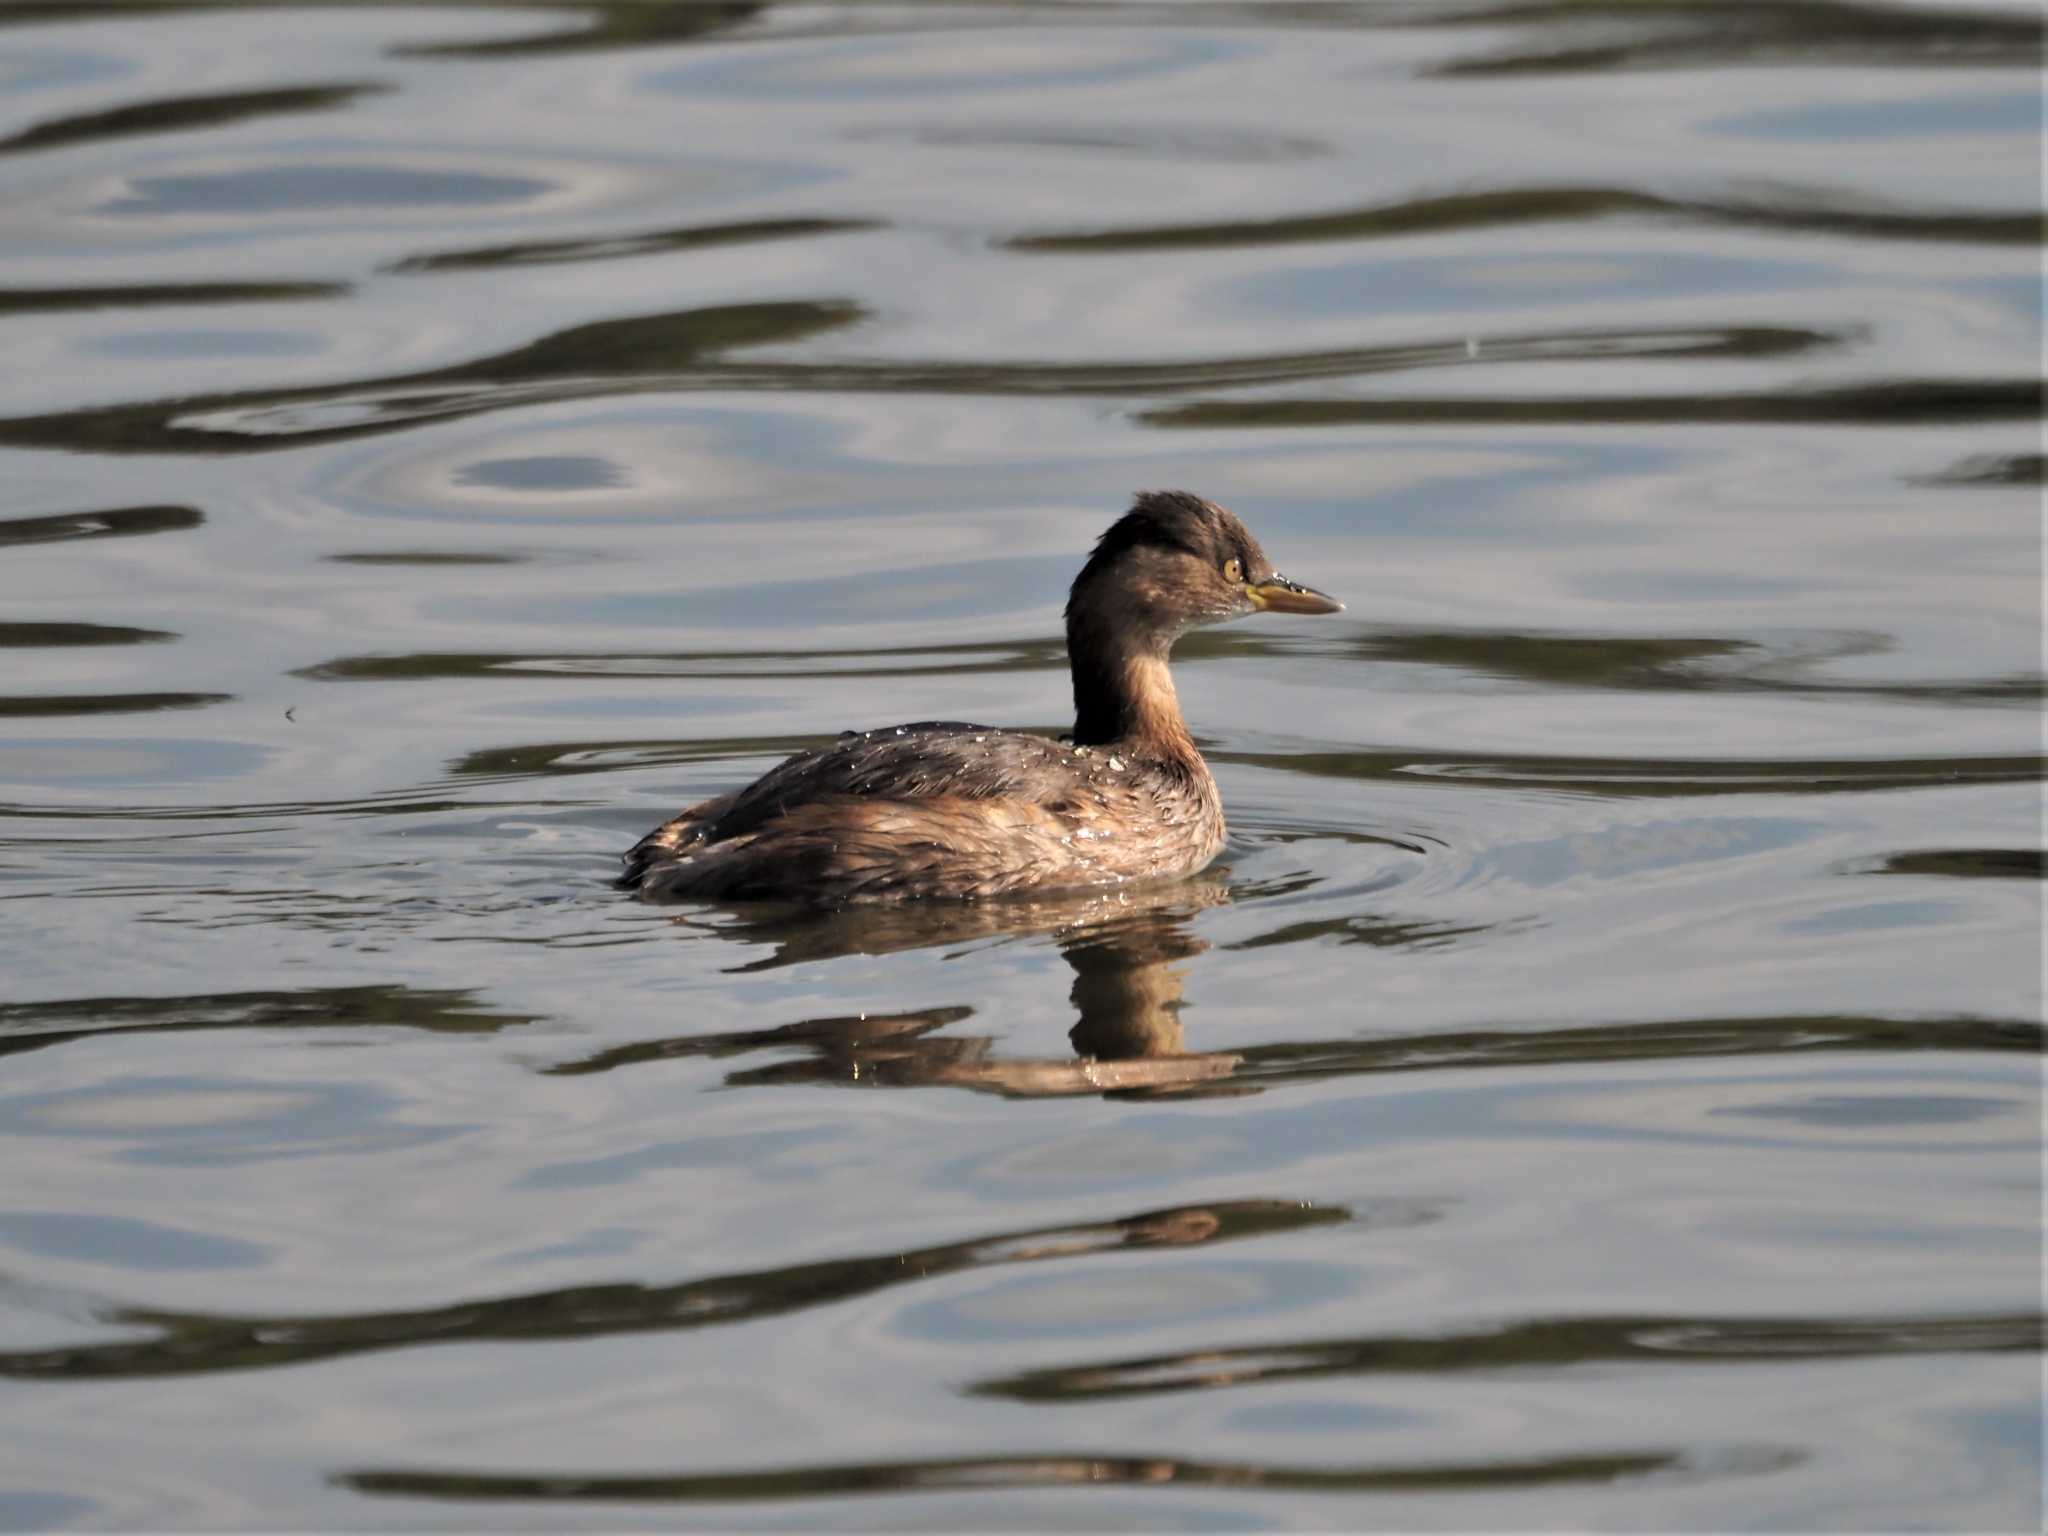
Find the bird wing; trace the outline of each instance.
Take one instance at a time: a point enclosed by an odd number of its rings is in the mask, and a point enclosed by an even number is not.
[[[748,787],[695,804],[642,838],[626,855],[625,885],[635,885],[650,864],[695,845],[721,842],[748,834],[795,807],[827,801],[1017,800],[1032,805],[1061,799],[1080,779],[1072,749],[1050,739],[957,721],[925,721],[861,733],[849,732],[834,743],[791,756]]]

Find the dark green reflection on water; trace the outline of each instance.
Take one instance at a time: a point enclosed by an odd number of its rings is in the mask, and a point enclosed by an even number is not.
[[[127,1379],[282,1366],[401,1348],[457,1343],[581,1339],[754,1321],[969,1271],[1035,1262],[1133,1253],[1262,1237],[1352,1220],[1350,1210],[1287,1200],[1237,1199],[1148,1211],[1107,1221],[1005,1232],[961,1242],[704,1278],[666,1287],[620,1282],[470,1300],[436,1308],[382,1312],[261,1316],[122,1307],[104,1313],[108,1322],[157,1330],[154,1338],[62,1348],[0,1352],[0,1378],[52,1381]]]
[[[790,1466],[734,1472],[577,1475],[369,1469],[338,1474],[335,1482],[360,1493],[449,1500],[719,1502],[1008,1489],[1105,1486],[1259,1488],[1302,1493],[1379,1493],[1480,1491],[1574,1483],[1608,1484],[1647,1476],[1753,1474],[1784,1469],[1801,1459],[1789,1450],[1746,1449],[1716,1457],[1688,1450],[1636,1451],[1517,1460],[1325,1467],[1203,1460],[1166,1455],[1121,1456],[1090,1452],[948,1458],[823,1466]]]
[[[1889,874],[1930,875],[1961,878],[2040,879],[2048,876],[2048,854],[2038,848],[1981,848],[1977,849],[1927,849],[1891,854],[1867,872]]]
[[[318,801],[225,802],[200,805],[85,806],[0,801],[0,817],[36,821],[63,821],[127,823],[243,822],[251,818],[354,818],[369,815],[432,815],[447,812],[531,811],[531,801],[486,801],[440,797],[428,798],[413,790],[401,789],[355,799]],[[202,832],[177,834],[183,836],[207,836]],[[145,832],[134,835],[145,839],[152,835]]]
[[[1733,1056],[1771,1058],[1818,1052],[1998,1052],[2041,1053],[2048,1039],[2037,1021],[1971,1017],[1901,1017],[1801,1014],[1724,1019],[1652,1020],[1548,1030],[1460,1031],[1255,1045],[1240,1050],[1238,1076],[1251,1081],[1292,1081],[1334,1075],[1595,1064],[1622,1061],[1679,1060]]]
[[[1215,654],[1290,656],[1308,654],[1427,665],[1540,686],[1676,692],[1697,691],[1858,696],[1935,703],[2040,702],[2048,686],[2039,675],[1918,681],[1842,679],[1811,675],[1820,664],[1885,654],[1895,648],[1893,637],[1874,631],[1797,631],[1773,638],[1565,633],[1492,630],[1431,630],[1359,625],[1336,637],[1277,637],[1249,632],[1195,638],[1181,653],[1188,657]]]
[[[2048,227],[2038,212],[1913,209],[1854,203],[1813,189],[1765,186],[1709,197],[1674,197],[1619,187],[1549,186],[1465,192],[1279,218],[1036,233],[1013,237],[1006,245],[1017,251],[1059,253],[1127,253],[1353,241],[1553,222],[1583,223],[1599,219],[1633,217],[1861,238],[2028,245],[2041,244]]]
[[[98,997],[0,1005],[0,1057],[113,1033],[166,1033],[223,1030],[349,1027],[385,1027],[461,1033],[486,1033],[535,1021],[538,1016],[500,1010],[485,1004],[472,988],[425,989],[396,984],[154,997]]]
[[[1614,1364],[1728,1364],[1825,1358],[1849,1360],[1916,1355],[2040,1352],[2048,1322],[2038,1313],[1949,1316],[1772,1317],[1609,1316],[1533,1320],[1464,1333],[1366,1336],[1295,1342],[1279,1342],[1042,1369],[980,1381],[969,1391],[1034,1403],[1214,1390],[1286,1380],[1390,1374],[1557,1369]]]
[[[556,239],[459,250],[404,258],[385,268],[399,273],[457,271],[615,259],[739,244],[869,230],[880,227],[877,221],[834,218],[779,218],[570,239]]]
[[[1655,797],[1733,794],[1843,794],[1944,784],[2028,783],[2048,775],[2048,756],[2026,755],[1941,758],[1768,760],[1720,759],[1705,760],[1462,755],[1457,759],[1435,758],[1421,752],[1257,753],[1216,750],[1209,759],[1324,777],[1366,780],[1420,776],[1448,784],[1507,786],[1567,786],[1575,792],[1615,797]]]
[[[189,692],[138,692],[121,694],[54,695],[0,695],[0,718],[44,718],[154,712],[166,710],[208,707],[230,701],[235,696],[224,693]]]
[[[1929,476],[1925,483],[1937,485],[1969,486],[2040,485],[2048,484],[2048,455],[2036,452],[2006,455],[1974,456],[1964,459],[1938,475]]]
[[[0,519],[0,547],[15,545],[109,537],[128,537],[187,530],[202,525],[205,516],[196,509],[184,506],[162,505],[95,509],[22,518]]]
[[[170,642],[179,638],[175,633],[134,627],[64,622],[40,622],[20,623],[0,622],[0,649],[19,648],[59,648],[132,645]]]
[[[2044,387],[2037,379],[1891,379],[1832,387],[1683,395],[1548,396],[1520,398],[1436,397],[1203,401],[1145,411],[1137,418],[1152,426],[1175,428],[1312,427],[1408,423],[1453,424],[1696,424],[1733,422],[1772,425],[1876,425],[1972,422],[2040,416],[2044,403]]]
[[[496,551],[479,551],[391,550],[341,553],[323,557],[335,563],[368,566],[428,567],[509,565],[524,563],[530,556]],[[307,670],[298,670],[288,675],[307,676]]]
[[[524,0],[528,7],[555,16],[575,15],[575,25],[512,38],[401,46],[399,54],[464,58],[501,58],[637,47],[666,47],[727,31],[755,18],[765,7],[753,0],[693,0],[689,3],[651,3],[647,0]]]
[[[352,292],[348,284],[329,282],[224,282],[220,283],[176,283],[24,289],[0,287],[0,316],[74,311],[275,302],[338,298]]]
[[[290,675],[329,682],[507,679],[515,677],[670,678],[813,678],[823,673],[850,678],[931,674],[958,675],[1067,668],[1064,642],[1043,638],[873,649],[841,648],[829,651],[545,652],[438,652],[340,657],[293,671]],[[520,748],[522,755],[552,748]],[[756,750],[772,750],[771,741]],[[369,560],[381,557],[335,557]]]
[[[100,112],[43,121],[0,141],[0,154],[55,148],[107,139],[220,126],[255,118],[335,109],[386,87],[368,83],[346,83],[168,98],[140,102]]]
[[[2041,60],[2044,30],[2037,18],[2002,9],[1861,4],[1848,0],[1739,0],[1710,6],[1642,4],[1624,0],[1509,0],[1440,17],[1442,24],[1481,27],[1515,25],[1530,29],[1520,44],[1436,66],[1437,76],[1464,77],[1712,67],[1723,64],[1931,68],[1980,66],[2010,68]]]

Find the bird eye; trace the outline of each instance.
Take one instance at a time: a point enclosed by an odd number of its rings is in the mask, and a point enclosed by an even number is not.
[[[1235,583],[1243,580],[1243,568],[1241,562],[1236,558],[1231,558],[1223,565],[1223,573],[1228,581]]]

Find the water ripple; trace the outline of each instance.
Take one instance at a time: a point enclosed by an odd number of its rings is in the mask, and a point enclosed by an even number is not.
[[[132,136],[184,131],[273,116],[330,110],[346,106],[358,99],[387,88],[373,83],[341,83],[157,99],[77,116],[46,120],[0,140],[0,154],[40,150]]]
[[[1007,247],[1024,252],[1071,253],[1202,250],[1380,239],[1551,223],[1583,224],[1598,219],[1629,218],[1759,229],[1788,234],[1823,234],[1850,238],[2032,246],[2048,238],[2048,223],[2039,211],[1889,208],[1822,189],[1769,185],[1685,198],[1622,187],[1568,186],[1503,188],[1406,199],[1386,204],[1253,220],[1030,233],[1010,237]]]
[[[1038,1403],[1238,1388],[1281,1380],[1337,1376],[1505,1371],[1670,1363],[1705,1365],[1793,1358],[1852,1360],[1886,1356],[2021,1352],[2038,1354],[2048,1342],[2048,1318],[2034,1313],[1954,1317],[1699,1318],[1654,1316],[1541,1319],[1463,1333],[1419,1337],[1371,1336],[1202,1350],[1185,1356],[1155,1356],[1050,1368],[979,1381],[969,1389],[980,1394]]]
[[[739,1323],[800,1309],[830,1305],[886,1288],[925,1284],[962,1271],[1256,1238],[1345,1221],[1350,1212],[1295,1201],[1238,1199],[1136,1214],[1099,1223],[1004,1233],[911,1251],[877,1253],[755,1273],[717,1275],[675,1285],[599,1284],[528,1294],[478,1298],[418,1311],[266,1317],[171,1312],[143,1307],[116,1307],[107,1320],[157,1331],[152,1339],[0,1353],[0,1377],[19,1381],[121,1379],[275,1367],[393,1349],[490,1340],[581,1338]]]
[[[767,1466],[733,1472],[592,1474],[362,1469],[335,1474],[340,1485],[366,1494],[459,1501],[733,1502],[1014,1488],[1187,1486],[1329,1494],[1464,1492],[1536,1488],[1575,1483],[1610,1485],[1650,1479],[1675,1486],[1701,1478],[1766,1475],[1797,1464],[1801,1457],[1791,1450],[1746,1446],[1608,1452],[1512,1460],[1326,1466],[1203,1460],[1163,1454],[1109,1455],[1098,1452],[974,1457],[827,1466]]]

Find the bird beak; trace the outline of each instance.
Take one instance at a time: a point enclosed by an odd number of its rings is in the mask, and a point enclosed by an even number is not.
[[[1313,615],[1342,612],[1343,604],[1324,593],[1289,580],[1275,573],[1264,582],[1245,585],[1245,594],[1256,608],[1263,611]]]

